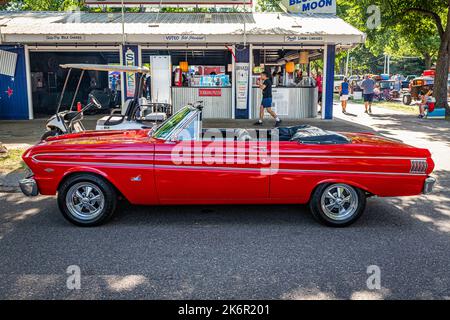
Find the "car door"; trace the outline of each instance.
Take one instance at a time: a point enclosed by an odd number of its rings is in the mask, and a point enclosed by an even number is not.
[[[269,176],[265,170],[271,165],[267,161],[270,148],[267,143],[263,146],[251,141],[219,140],[209,141],[199,140],[166,141],[155,144],[155,181],[159,199],[162,204],[177,203],[189,204],[202,203],[210,204],[219,203],[237,204],[242,203],[257,203],[269,197]]]

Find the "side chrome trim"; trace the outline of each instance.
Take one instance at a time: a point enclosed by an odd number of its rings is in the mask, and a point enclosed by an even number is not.
[[[33,159],[36,161],[41,163],[54,164],[83,165],[119,167],[144,168],[166,169],[173,170],[211,170],[234,171],[249,171],[272,170],[281,173],[320,173],[341,174],[376,175],[411,176],[424,176],[424,173],[411,173],[389,172],[375,172],[353,171],[323,170],[289,169],[274,169],[269,166],[263,166],[259,168],[225,167],[207,166],[194,166],[172,165],[158,165],[138,163],[123,163],[119,162],[115,163],[108,162],[68,161],[63,161],[41,160]]]
[[[224,167],[201,166],[163,165],[155,165],[155,169],[166,169],[175,170],[179,169],[190,170],[200,170],[207,169],[211,170],[234,171],[253,171],[268,170],[272,170],[276,171],[280,173],[319,173],[342,174],[356,174],[379,175],[384,175],[419,176],[423,176],[423,174],[402,173],[392,172],[373,172],[351,171],[323,170],[305,170],[301,169],[297,170],[293,169],[273,169],[269,167],[253,168],[246,168]]]
[[[308,158],[331,159],[372,159],[395,160],[424,161],[428,160],[425,158],[400,157],[384,156],[335,156],[331,155],[327,156],[315,155],[283,155],[277,152],[277,157],[282,158]],[[171,154],[170,152],[164,153],[146,153],[132,152],[128,153],[120,152],[95,152],[75,153],[69,152],[67,153],[45,153],[33,155],[31,159],[36,160],[35,157],[42,156],[53,156],[51,155],[60,156],[68,155],[72,156],[95,155],[95,156],[102,155],[114,155],[118,156],[120,155],[127,156],[131,155],[138,156],[166,156]],[[204,157],[204,154],[194,153],[196,154],[188,154],[189,156],[198,157]],[[234,157],[238,156],[239,157],[245,156],[245,154],[233,154]],[[271,156],[270,152],[268,152],[268,156]]]

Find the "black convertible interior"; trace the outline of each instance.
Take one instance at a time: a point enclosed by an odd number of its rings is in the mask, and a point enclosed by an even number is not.
[[[338,133],[324,130],[308,125],[300,125],[302,126],[282,127],[271,130],[257,130],[235,129],[203,129],[203,140],[209,140],[213,141],[218,139],[222,140],[249,141],[262,141],[271,140],[274,133],[278,135],[278,141],[293,141],[304,144],[347,144],[351,141],[346,137]]]

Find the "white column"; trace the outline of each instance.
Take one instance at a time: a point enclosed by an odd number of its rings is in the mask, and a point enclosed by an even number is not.
[[[232,101],[231,105],[232,109],[232,119],[235,119],[236,95],[236,85],[235,80],[236,82],[235,69],[235,59],[233,55],[232,56],[232,73],[231,77],[232,91]],[[235,44],[234,46],[233,44],[232,49],[233,54],[235,54]]]
[[[142,53],[142,47],[139,43],[138,45],[138,66],[143,66]]]
[[[32,82],[31,75],[30,58],[29,54],[29,50],[27,45],[24,46],[25,62],[26,82],[27,90],[28,108],[29,118],[30,120],[34,118],[33,109],[32,91],[31,80]]]
[[[324,64],[322,74],[322,107],[321,118],[324,119],[325,119],[325,115],[326,97],[326,90],[327,74],[326,69],[327,71],[327,62],[328,52],[326,44],[323,48],[324,54],[323,61],[324,59]]]
[[[253,60],[253,45],[251,44],[249,44],[249,80],[248,87],[249,85],[248,92],[248,99],[249,119],[253,119],[253,101],[252,92],[253,94],[252,80]]]
[[[121,89],[121,96],[122,106],[121,105],[122,112],[120,113],[125,114],[126,110],[124,109],[125,101],[125,89],[126,73],[121,73],[120,81]],[[119,47],[120,61],[120,65],[123,66],[124,64],[123,53],[123,49],[124,49],[123,45],[120,45]]]

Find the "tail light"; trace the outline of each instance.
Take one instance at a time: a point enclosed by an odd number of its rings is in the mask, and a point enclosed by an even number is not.
[[[415,174],[424,174],[426,173],[428,168],[428,164],[426,160],[411,160],[411,162],[410,173]]]

